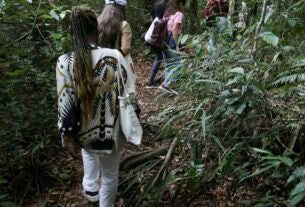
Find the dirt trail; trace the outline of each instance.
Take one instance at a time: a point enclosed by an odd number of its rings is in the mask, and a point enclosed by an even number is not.
[[[165,100],[159,96],[162,94],[162,92],[158,89],[146,89],[145,86],[148,80],[149,75],[152,62],[148,60],[144,57],[138,57],[138,58],[134,60],[135,70],[137,77],[136,88],[137,86],[137,99],[142,111],[141,114],[141,121],[145,123],[150,122],[158,113],[164,103]],[[162,75],[162,71],[160,72],[157,75],[156,79],[160,79],[160,75]],[[158,100],[155,99],[159,97]]]
[[[77,158],[72,157],[60,159],[60,164],[72,177],[67,181],[63,181],[60,186],[57,186],[51,189],[49,189],[45,196],[46,198],[41,201],[42,204],[46,204],[46,206],[52,206],[56,207],[60,206],[67,207],[91,207],[98,206],[98,204],[93,204],[84,199],[82,195],[81,185],[82,175],[83,176],[81,155],[79,154]],[[151,65],[151,61],[144,57],[138,57],[134,59],[135,68],[135,72],[137,76],[137,81],[136,85],[137,89],[137,100],[141,108],[141,122],[145,125],[152,122],[153,118],[155,118],[158,114],[160,109],[166,100],[166,96],[157,100],[155,99],[163,93],[158,89],[146,89],[145,87],[149,74]],[[154,146],[148,146],[144,144],[139,148],[129,145],[125,149],[123,157],[127,155],[131,152],[148,149],[152,149]],[[116,206],[124,207],[124,198],[119,196]],[[37,202],[36,204],[31,204],[29,203],[24,206],[37,206]],[[148,138],[147,136],[143,138],[144,143]]]

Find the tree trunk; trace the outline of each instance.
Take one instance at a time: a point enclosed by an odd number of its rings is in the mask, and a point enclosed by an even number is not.
[[[254,58],[256,53],[258,41],[258,36],[260,32],[262,25],[263,25],[266,12],[267,2],[267,0],[264,0],[263,2],[261,15],[260,20],[256,28],[254,40],[254,43],[253,48],[251,54],[252,58]]]
[[[198,30],[199,28],[200,30],[199,26],[198,11],[198,0],[192,0],[190,4],[189,12],[190,16],[189,14],[190,19],[189,17],[190,22],[189,26],[189,30],[191,34],[195,34]]]

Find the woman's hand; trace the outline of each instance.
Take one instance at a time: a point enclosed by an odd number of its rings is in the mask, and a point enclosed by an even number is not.
[[[68,135],[64,135],[62,138],[62,143],[63,147],[67,149],[73,156],[77,156],[78,151],[79,153],[80,148],[77,143],[76,144],[72,137]]]

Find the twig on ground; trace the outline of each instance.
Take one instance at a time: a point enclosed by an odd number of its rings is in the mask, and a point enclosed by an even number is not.
[[[154,179],[148,188],[146,192],[149,192],[151,188],[152,188],[159,178],[161,174],[165,168],[168,164],[171,159],[174,152],[174,150],[177,144],[177,138],[173,138],[175,139],[173,140],[167,153],[164,161],[162,165]]]

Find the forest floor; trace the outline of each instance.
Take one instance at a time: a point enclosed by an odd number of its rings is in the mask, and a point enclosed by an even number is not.
[[[64,181],[58,185],[48,190],[44,198],[35,202],[35,203],[30,202],[24,205],[27,206],[37,206],[37,202],[40,206],[44,206],[83,207],[91,207],[98,206],[98,204],[93,204],[84,199],[82,195],[81,183],[83,174],[81,154],[79,153],[77,157],[70,156],[67,158],[63,155],[59,155],[54,158],[59,166],[63,167],[64,171],[70,174],[70,178],[66,181]],[[146,89],[145,86],[147,82],[152,62],[145,57],[138,57],[134,59],[135,71],[137,75],[137,100],[141,110],[141,121],[143,125],[150,125],[154,126],[153,120],[155,120],[166,101],[170,101],[175,95],[165,94],[159,89]],[[154,138],[154,132],[148,133],[144,132],[143,144],[139,147],[128,145],[125,148],[121,159],[131,154],[137,152],[160,148],[160,144],[156,142],[153,145],[149,140]],[[116,206],[122,207],[129,206],[125,204],[125,198],[121,195],[119,187],[119,194]],[[157,74],[157,79],[161,79],[162,70]],[[159,126],[156,126],[158,131]]]

